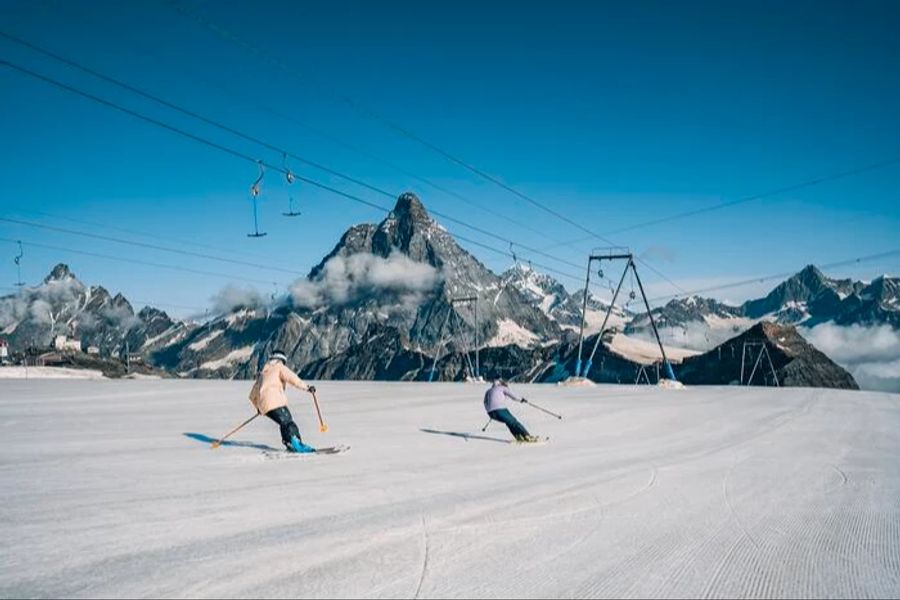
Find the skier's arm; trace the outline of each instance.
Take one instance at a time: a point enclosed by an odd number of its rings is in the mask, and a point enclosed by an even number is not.
[[[315,388],[306,384],[292,371],[286,367],[283,367],[282,374],[285,382],[299,389],[310,392],[315,391]]]
[[[524,402],[524,398],[520,398],[518,397],[514,394],[508,388],[504,388],[504,395],[509,398],[515,401],[520,402]]]

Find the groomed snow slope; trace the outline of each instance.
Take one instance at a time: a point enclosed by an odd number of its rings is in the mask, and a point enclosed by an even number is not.
[[[105,379],[101,371],[95,370],[58,367],[33,366],[29,367],[19,366],[2,366],[0,369],[0,379],[92,379],[96,380]]]
[[[247,417],[246,382],[176,381],[6,381],[0,382],[0,502],[3,524],[0,578],[1,597],[516,597],[898,597],[900,588],[900,396],[839,391],[706,388],[682,390],[605,386],[583,389],[523,385],[514,389],[566,417],[559,422],[523,405],[513,409],[534,432],[552,436],[548,446],[514,447],[499,424],[482,434],[481,386],[462,384],[323,383],[317,387],[331,431],[319,434],[308,397],[292,395],[292,409],[313,445],[352,444],[349,454],[268,461],[258,445],[278,446],[277,428],[267,420],[255,421],[236,437],[236,444],[213,450],[197,439],[220,434]]]

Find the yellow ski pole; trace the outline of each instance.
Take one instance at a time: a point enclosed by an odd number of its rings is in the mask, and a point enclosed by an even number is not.
[[[320,426],[319,428],[320,432],[328,432],[328,425],[324,422],[319,405],[315,391],[312,392],[312,394],[317,413]]]
[[[252,421],[259,416],[259,412],[253,416],[231,431],[220,439],[212,443],[211,449],[215,449],[219,447],[226,439],[241,429]]]

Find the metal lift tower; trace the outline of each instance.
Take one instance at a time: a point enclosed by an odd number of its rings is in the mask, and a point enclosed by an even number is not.
[[[598,249],[591,253],[588,259],[586,280],[584,292],[582,321],[580,331],[578,357],[576,364],[575,377],[582,377],[586,378],[590,370],[604,332],[629,270],[631,270],[638,285],[654,335],[660,350],[664,367],[668,378],[672,380],[676,379],[672,366],[668,360],[655,323],[649,303],[637,271],[633,255],[628,248],[614,248]],[[583,347],[587,306],[592,264],[596,262],[602,266],[602,261],[625,260],[626,264],[619,282],[616,288],[599,333],[592,350],[582,370]],[[632,300],[635,292],[632,290]]]

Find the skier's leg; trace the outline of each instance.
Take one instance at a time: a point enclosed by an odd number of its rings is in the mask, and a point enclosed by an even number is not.
[[[529,438],[531,437],[529,433],[525,427],[520,423],[512,413],[509,413],[509,418],[511,419],[511,423],[509,425],[511,432],[515,429],[515,432],[512,434],[518,439]]]
[[[286,430],[286,425],[285,416],[281,410],[282,409],[274,409],[266,413],[266,416],[279,425],[282,441],[286,447],[289,443],[289,438],[285,438]]]
[[[302,441],[300,434],[299,429],[292,419],[292,415],[287,407],[280,407],[265,414],[279,425],[283,444],[290,449],[292,437],[296,436],[298,440]]]
[[[300,433],[299,428],[293,419],[291,414],[288,408],[284,407],[283,409],[287,416],[288,423],[287,424],[287,429],[288,439],[295,436],[302,444],[302,439]]]
[[[489,416],[493,419],[503,423],[507,426],[510,432],[516,439],[520,439],[524,436],[529,435],[527,431],[510,412],[508,409],[499,409],[501,410],[490,411]]]

